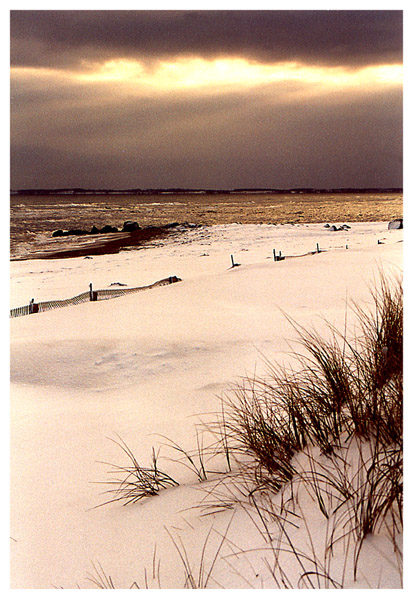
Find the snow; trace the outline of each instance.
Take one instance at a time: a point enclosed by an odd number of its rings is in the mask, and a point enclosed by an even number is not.
[[[175,461],[177,454],[165,445],[165,435],[187,450],[195,449],[197,428],[221,410],[221,399],[243,375],[265,372],[265,360],[284,362],[296,334],[287,315],[306,328],[314,324],[321,333],[327,329],[324,319],[340,328],[352,325],[353,314],[346,304],[350,299],[360,303],[371,301],[369,290],[381,273],[399,273],[402,267],[403,230],[387,230],[387,223],[351,223],[348,231],[329,232],[323,225],[223,225],[196,229],[139,250],[89,258],[11,262],[11,308],[27,304],[33,296],[38,301],[68,298],[87,290],[91,281],[95,290],[119,281],[131,287],[144,286],[174,274],[183,281],[106,301],[83,304],[11,319],[11,588],[96,588],[87,576],[102,569],[120,589],[135,582],[141,587],[183,588],[186,574],[176,546],[182,542],[196,577],[210,587],[241,588],[276,587],[267,564],[271,562],[259,519],[242,501],[236,509],[210,514],[198,504],[215,482],[198,483],[195,475]],[[142,465],[150,466],[152,447],[161,448],[160,466],[182,484],[132,506],[116,502],[93,508],[112,497],[103,494],[110,469],[106,463],[125,464],[128,459],[113,440],[124,440]],[[347,587],[400,587],[400,574],[387,540],[378,535],[365,543],[358,582],[346,582]],[[324,518],[303,489],[298,498],[317,545],[326,533]],[[284,566],[292,582],[297,583],[297,559],[285,552]],[[294,546],[310,548],[305,525],[294,532]],[[274,263],[273,248],[289,258]],[[209,568],[219,547],[220,554],[208,579]],[[231,269],[231,253],[240,266]],[[326,252],[311,254],[317,245]]]

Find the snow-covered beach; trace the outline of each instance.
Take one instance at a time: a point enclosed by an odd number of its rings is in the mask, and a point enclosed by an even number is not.
[[[115,588],[129,588],[135,581],[139,587],[183,588],[186,573],[177,548],[184,548],[195,573],[206,579],[213,565],[207,587],[244,588],[277,587],[268,564],[260,523],[242,506],[212,514],[200,503],[217,478],[199,484],[192,472],[174,461],[176,452],[166,446],[164,435],[187,450],[197,447],[196,428],[221,410],[221,399],[244,374],[265,373],[265,361],[284,362],[297,334],[286,315],[304,327],[316,327],[320,333],[327,332],[327,323],[351,331],[354,316],[347,302],[371,303],[370,291],[381,274],[398,275],[402,270],[403,230],[388,230],[386,222],[348,224],[350,229],[332,232],[321,223],[308,225],[224,225],[196,228],[139,249],[102,256],[11,262],[11,308],[38,301],[68,298],[87,290],[90,282],[96,290],[116,284],[141,287],[175,274],[182,282],[119,298],[53,310],[11,320],[11,587],[16,588],[95,588],[97,572],[112,578]],[[160,465],[181,484],[139,503],[125,506],[117,502],[94,508],[111,497],[103,494],[110,469],[106,463],[125,464],[125,454],[112,440],[122,438],[142,465],[150,464],[152,447],[161,448]],[[400,569],[384,536],[374,536],[365,543],[356,582],[346,575],[344,587],[401,588]],[[304,494],[301,499],[316,546],[325,535],[326,522]],[[294,584],[299,579],[297,560],[286,552],[280,559]],[[308,548],[308,530],[298,525],[293,538],[296,548]],[[273,250],[288,258],[274,262]],[[335,578],[342,562],[332,565]],[[231,268],[231,255],[239,266]]]

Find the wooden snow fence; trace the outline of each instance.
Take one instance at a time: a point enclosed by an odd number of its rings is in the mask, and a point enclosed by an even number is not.
[[[170,284],[181,281],[181,279],[175,276],[171,276],[146,286],[131,288],[121,288],[111,289],[93,290],[91,285],[90,290],[71,298],[63,300],[54,300],[35,303],[33,300],[27,305],[16,308],[10,309],[10,318],[28,315],[46,311],[52,309],[75,305],[85,302],[90,301],[108,300],[114,298]]]

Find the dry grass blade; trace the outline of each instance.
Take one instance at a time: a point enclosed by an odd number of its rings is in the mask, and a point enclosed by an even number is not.
[[[185,575],[185,587],[195,589],[206,589],[210,580],[217,560],[220,555],[221,549],[227,538],[227,535],[233,519],[232,515],[223,534],[219,534],[221,538],[219,543],[215,551],[209,568],[207,570],[205,560],[208,543],[212,532],[214,531],[213,526],[211,526],[204,541],[198,567],[198,574],[196,576],[192,567],[184,544],[180,536],[178,536],[179,544],[165,526],[165,529],[173,544],[177,552],[184,567]]]
[[[100,506],[121,500],[126,505],[135,503],[145,498],[158,495],[162,490],[180,485],[177,481],[158,467],[158,455],[152,447],[152,467],[142,467],[138,462],[132,451],[120,437],[119,441],[115,440],[111,440],[119,446],[127,456],[131,462],[131,466],[120,466],[109,463],[104,463],[114,468],[113,474],[120,474],[122,477],[115,478],[104,483],[113,487],[105,492],[115,495],[112,499],[99,505]]]
[[[99,589],[116,589],[112,577],[106,574],[101,564],[99,562],[96,566],[92,561],[92,566],[94,570],[94,574],[88,574],[87,579],[92,583]],[[134,588],[139,589],[138,583],[133,582],[129,589],[133,589]]]
[[[184,461],[180,460],[176,461],[185,466],[196,475],[197,479],[201,482],[207,480],[207,472],[205,464],[205,451],[199,437],[199,431],[196,432],[197,448],[195,452],[191,452],[186,450],[178,444],[166,436],[161,436],[161,438],[167,440],[168,444],[164,444],[179,453],[185,460]]]

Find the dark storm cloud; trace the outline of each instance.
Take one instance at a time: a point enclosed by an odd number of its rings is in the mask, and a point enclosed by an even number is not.
[[[258,89],[249,93],[235,92],[219,98],[182,95],[135,100],[130,98],[114,107],[96,104],[94,95],[88,96],[83,87],[71,90],[72,103],[66,109],[64,119],[59,118],[61,99],[44,96],[29,110],[16,112],[13,121],[16,130],[12,153],[12,177],[21,187],[42,186],[46,180],[49,187],[73,186],[98,187],[213,187],[217,188],[246,187],[388,187],[401,185],[401,90],[389,90],[378,95],[370,92],[360,93],[355,98],[350,92],[300,101],[301,84],[291,83]]]
[[[399,64],[402,60],[402,11],[11,11],[11,59],[14,66],[55,68],[51,71],[16,69],[12,71],[11,98],[11,187],[88,187],[92,188],[165,187],[231,188],[236,187],[393,187],[402,186],[402,91],[397,69],[352,74],[348,83],[342,69],[334,81],[321,69],[297,69],[292,80],[287,72],[272,80],[267,69],[256,70],[261,75],[254,81],[254,70],[240,70],[239,79],[232,75],[228,81],[200,76],[201,85],[173,79],[174,69],[165,73],[155,61],[190,57],[214,58],[231,56],[264,63],[293,61],[311,66],[331,65],[358,69],[370,65]],[[141,60],[148,69],[147,73],[116,78],[116,64],[113,80],[93,76],[105,74],[95,63],[120,58]]]
[[[393,64],[402,62],[402,11],[177,11],[11,11],[11,60],[13,65],[67,68],[78,68],[82,60],[99,61],[114,58],[133,58],[146,61],[195,55],[207,58],[222,56],[235,56],[262,62],[295,61],[311,64],[361,66],[376,64]]]

